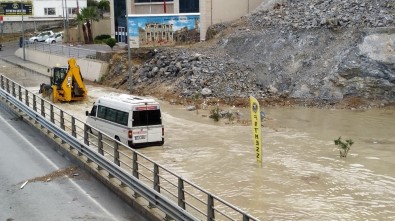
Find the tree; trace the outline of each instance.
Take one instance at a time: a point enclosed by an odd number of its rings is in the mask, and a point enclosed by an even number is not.
[[[97,7],[99,3],[95,0],[87,0],[87,6],[90,7]]]
[[[81,10],[80,17],[81,15],[80,19],[85,21],[85,24],[83,24],[83,32],[84,30],[84,26],[86,26],[87,38],[87,42],[84,35],[85,44],[86,43],[91,44],[93,43],[93,39],[92,28],[91,28],[93,20],[94,21],[99,21],[99,15],[97,11],[97,7],[89,6],[90,7],[82,8]],[[84,34],[85,36],[85,33]]]
[[[104,12],[109,12],[110,10],[110,4],[109,0],[100,0],[100,2],[98,4],[98,8],[100,9]]]
[[[79,25],[82,25],[82,29],[83,33],[84,43],[88,43],[89,39],[87,34],[86,27],[84,24],[85,20],[83,16],[81,15],[83,14],[78,13],[77,16],[77,21]]]

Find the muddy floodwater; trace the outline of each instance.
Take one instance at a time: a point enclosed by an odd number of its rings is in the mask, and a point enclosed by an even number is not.
[[[263,156],[262,166],[256,163],[252,140],[252,128],[246,123],[249,119],[249,109],[228,108],[242,113],[241,122],[232,124],[225,118],[216,123],[208,117],[208,110],[187,111],[185,107],[161,101],[162,115],[165,128],[165,145],[138,149],[142,153],[185,178],[208,190],[261,220],[395,220],[395,110],[374,109],[364,110],[351,110],[300,108],[262,108],[266,115],[262,128]],[[115,91],[110,89],[88,86],[90,100],[85,102],[57,105],[85,121],[84,112],[90,109],[95,98]],[[344,139],[352,139],[354,143],[346,159],[340,158],[338,150],[333,141],[340,136]],[[38,91],[38,85],[27,85],[29,89]]]
[[[266,115],[262,129],[263,151],[263,165],[257,164],[255,160],[251,127],[247,123],[250,117],[248,109],[228,108],[234,112],[238,110],[242,115],[239,123],[230,123],[227,118],[216,122],[209,118],[209,110],[187,111],[185,106],[171,105],[167,102],[161,101],[165,131],[165,145],[137,149],[142,153],[187,179],[210,191],[216,195],[247,211],[261,220],[395,220],[395,110],[372,109],[363,111],[355,110],[320,109],[310,108],[262,108]],[[84,110],[89,110],[95,98],[115,91],[91,86],[89,88],[90,101],[78,104],[61,104],[65,109],[84,119]],[[338,150],[333,141],[340,136],[344,139],[351,139],[355,142],[346,158],[340,158]]]

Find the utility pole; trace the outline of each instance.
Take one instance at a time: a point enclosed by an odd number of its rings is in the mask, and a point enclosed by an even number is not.
[[[62,0],[62,9],[63,23],[63,27],[64,35],[66,32],[66,24],[65,15],[65,11],[64,0]]]
[[[127,40],[128,54],[128,77],[129,83],[128,85],[129,93],[132,94],[132,81],[131,64],[131,50],[130,45],[129,28],[129,23],[128,14],[129,10],[127,0],[125,0],[126,2],[126,8],[125,12],[126,24],[127,28],[126,26],[125,32]]]
[[[21,23],[22,35],[22,40],[23,56],[23,60],[26,61],[25,48],[25,38],[24,34],[25,36],[24,31],[24,18],[23,14],[24,12],[23,8],[23,4],[22,0],[21,1],[21,13],[22,19]]]
[[[69,29],[68,31],[69,27],[68,12],[67,4],[67,0],[65,0],[65,5],[66,21],[66,32],[65,34],[66,38],[65,38],[67,43],[70,43],[69,38]]]

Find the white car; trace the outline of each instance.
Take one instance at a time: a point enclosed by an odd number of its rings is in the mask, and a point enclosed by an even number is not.
[[[53,44],[58,43],[63,41],[63,32],[58,32],[60,33],[56,33],[52,35],[48,38],[44,41],[49,44]]]
[[[42,32],[36,36],[29,38],[29,42],[31,43],[38,42],[42,42],[49,38],[49,36],[53,35],[54,33],[51,31],[45,31],[43,32]]]

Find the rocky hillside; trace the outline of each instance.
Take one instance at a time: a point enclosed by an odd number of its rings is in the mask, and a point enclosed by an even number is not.
[[[251,14],[231,23],[214,25],[208,32],[213,39],[187,47],[169,48],[160,48],[147,52],[141,62],[133,67],[133,92],[171,94],[186,97],[209,96],[228,101],[232,101],[252,95],[263,101],[293,100],[311,103],[337,103],[347,100],[358,104],[379,105],[395,104],[395,2],[390,0],[273,0],[263,4]],[[127,57],[118,55],[113,58],[109,75],[104,78],[105,82],[110,82],[115,87],[126,88],[128,71],[126,65]]]

